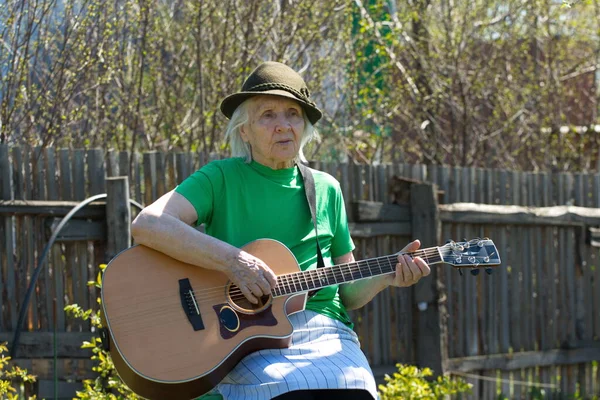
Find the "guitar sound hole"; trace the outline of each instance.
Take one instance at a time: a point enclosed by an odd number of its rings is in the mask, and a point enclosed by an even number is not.
[[[272,300],[272,296],[268,295],[260,297],[258,303],[254,304],[247,300],[246,297],[241,294],[238,287],[229,282],[227,286],[227,295],[228,301],[232,308],[239,312],[246,314],[256,314],[263,311],[270,306]]]

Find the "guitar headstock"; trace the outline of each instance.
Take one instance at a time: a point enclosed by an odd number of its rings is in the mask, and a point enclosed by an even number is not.
[[[497,248],[493,241],[487,238],[477,238],[466,241],[458,242],[450,241],[439,248],[444,262],[458,268],[487,268],[499,265],[501,262]]]

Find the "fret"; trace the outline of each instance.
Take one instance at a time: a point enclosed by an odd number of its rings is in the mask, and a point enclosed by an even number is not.
[[[381,265],[379,261],[379,258],[376,258],[376,261],[379,268],[380,274],[383,274],[383,271]]]
[[[296,284],[294,280],[294,276],[293,274],[289,274],[288,277],[288,282],[290,286],[290,294],[293,293],[297,292],[297,289]]]
[[[323,287],[328,286],[329,282],[326,272],[321,269],[318,270],[319,279],[321,287]]]
[[[353,271],[349,264],[346,264],[346,268],[348,273],[350,274],[350,280],[354,280],[358,279],[358,275],[355,279],[355,275]]]
[[[368,261],[360,261],[359,264],[364,276],[369,277],[373,276],[373,274],[369,264]],[[364,266],[367,268],[362,268],[364,267],[360,264],[365,264]]]
[[[332,268],[331,270],[332,270],[331,276],[332,274],[332,276],[335,281],[334,283],[337,284],[338,282],[334,272]],[[329,283],[329,279],[328,277],[328,281]]]
[[[285,275],[284,278],[284,283],[287,287],[287,291],[286,294],[291,294],[292,292],[292,291],[289,280],[289,276],[287,275]]]
[[[332,268],[332,272],[336,281],[336,283],[342,283],[344,282],[343,277],[343,273],[340,278],[341,269],[338,267],[340,266],[333,266]]]
[[[301,284],[300,283],[298,279],[298,277],[296,273],[292,273],[294,274],[291,274],[292,280],[294,287],[294,291],[297,292],[301,292],[302,290]]]
[[[345,282],[352,281],[353,279],[351,272],[351,271],[348,270],[347,265],[340,265],[340,270],[342,274],[344,283]]]
[[[312,271],[308,271],[308,273],[311,279],[312,283],[312,288],[313,290],[317,288],[316,287],[315,281],[313,276],[313,272],[317,271],[315,270],[310,270]]]
[[[351,272],[347,267],[349,266],[345,265],[339,265],[339,268],[343,278],[343,281],[346,282],[354,280]]]
[[[425,253],[426,252],[420,251],[418,251],[411,255],[411,257],[420,257],[424,259],[425,259],[426,262],[428,262],[428,258]]]
[[[362,280],[362,278],[364,278],[362,271],[362,269],[360,267],[359,263],[356,262],[355,264],[360,274]]]
[[[280,296],[282,295],[281,290],[278,284],[273,290],[274,294],[274,296]]]
[[[359,276],[356,276],[355,278],[355,274],[353,270],[353,264],[346,264],[347,269],[349,272],[351,276],[351,280],[355,280],[359,279]]]
[[[397,262],[397,256],[393,255],[394,256],[389,256],[385,257],[387,265],[387,268],[390,270],[387,272],[391,272],[395,271],[395,266]]]
[[[365,276],[359,262],[355,262],[354,265],[357,270],[359,274],[361,279],[365,277]]]
[[[304,274],[297,273],[299,281],[303,291],[307,291],[309,290],[309,286]]]

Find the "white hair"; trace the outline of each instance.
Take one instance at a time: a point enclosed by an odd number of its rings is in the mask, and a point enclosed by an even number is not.
[[[244,158],[246,163],[252,162],[252,156],[250,144],[244,141],[241,135],[240,128],[249,121],[249,105],[257,98],[253,96],[240,104],[234,112],[227,126],[225,135],[225,139],[230,141],[231,152],[231,156]],[[307,161],[303,151],[304,146],[311,141],[319,139],[319,134],[307,117],[304,108],[302,113],[305,124],[304,130],[301,138],[299,151],[297,155],[294,159],[295,162],[306,162]]]

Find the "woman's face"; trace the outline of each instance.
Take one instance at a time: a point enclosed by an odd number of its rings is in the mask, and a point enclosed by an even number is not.
[[[298,102],[284,97],[268,95],[260,95],[252,98],[248,108],[249,120],[240,129],[242,139],[251,146],[253,160],[273,169],[288,168],[293,166],[293,161],[300,149],[300,144],[305,125],[302,108]]]

